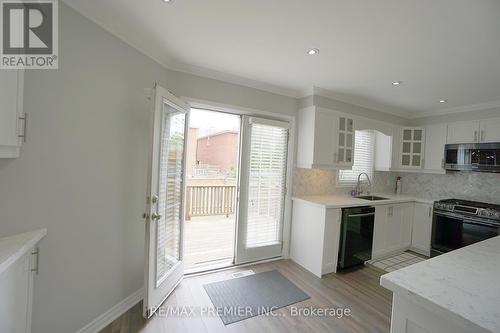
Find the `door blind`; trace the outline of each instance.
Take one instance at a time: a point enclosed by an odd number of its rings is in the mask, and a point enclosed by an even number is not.
[[[185,113],[170,113],[164,112],[162,121],[161,148],[159,171],[158,211],[161,217],[157,224],[157,284],[161,282],[168,272],[180,259],[180,246],[179,239],[181,216],[182,192],[182,176],[184,141],[184,135]]]
[[[251,132],[248,201],[246,247],[254,247],[281,242],[281,229],[283,213],[286,178],[288,128],[258,123],[251,123]]]

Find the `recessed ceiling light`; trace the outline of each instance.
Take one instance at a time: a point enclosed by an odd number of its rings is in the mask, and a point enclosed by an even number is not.
[[[174,1],[172,0],[162,0],[162,2],[167,3],[171,3]]]
[[[400,81],[396,81],[392,82],[393,87],[394,86],[398,86],[402,84],[404,82]]]
[[[446,99],[443,99],[439,100],[439,103],[445,103],[448,101]]]
[[[315,55],[319,53],[319,49],[315,48],[311,48],[313,49],[309,49],[307,53],[309,54],[307,55]]]

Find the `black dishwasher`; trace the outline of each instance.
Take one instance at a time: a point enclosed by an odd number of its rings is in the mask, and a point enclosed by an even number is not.
[[[366,261],[370,260],[372,255],[373,233],[374,227],[375,207],[354,207],[352,208],[346,208],[342,209],[341,233],[340,238],[338,262],[338,269],[340,270],[362,264]]]

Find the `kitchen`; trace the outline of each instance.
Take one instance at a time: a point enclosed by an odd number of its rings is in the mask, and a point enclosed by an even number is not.
[[[22,59],[43,50],[52,61],[35,68],[26,63],[0,62],[0,332],[16,333],[219,332],[500,332],[500,196],[500,43],[500,2],[495,0],[371,1],[317,0],[313,1],[153,0],[0,0],[2,12],[0,58]]]
[[[497,192],[500,167],[500,118],[414,126],[393,126],[391,134],[386,128],[391,125],[335,112],[324,108],[311,107],[303,110],[305,121],[299,122],[299,135],[312,136],[304,140],[309,146],[299,146],[298,163],[305,168],[296,173],[315,184],[322,182],[329,184],[345,167],[364,171],[364,165],[355,154],[366,154],[366,150],[355,145],[357,134],[367,130],[376,131],[374,143],[368,143],[374,152],[373,170],[360,173],[351,187],[338,187],[340,175],[337,179],[337,187],[325,188],[326,193],[317,194],[317,186],[306,186],[301,182],[294,190],[290,258],[318,277],[366,265],[374,265],[387,273],[381,277],[381,285],[394,292],[391,332],[486,332],[499,330],[498,312],[489,310],[485,304],[498,304],[500,296],[497,291],[484,288],[485,284],[456,278],[475,272],[478,280],[485,282],[495,276],[499,258],[497,248],[500,243],[500,206],[489,202],[498,202]],[[413,260],[414,256],[396,260],[403,254],[417,254],[420,260]],[[336,130],[324,131],[329,120]],[[324,171],[308,169],[319,165]],[[464,310],[468,305],[473,309],[469,314]],[[486,251],[479,259],[477,251]],[[443,319],[455,319],[447,324]],[[465,184],[471,189],[462,189]],[[471,201],[481,199],[486,202]],[[467,291],[467,296],[459,294]]]

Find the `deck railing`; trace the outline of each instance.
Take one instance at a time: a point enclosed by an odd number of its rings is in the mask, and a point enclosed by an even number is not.
[[[199,185],[197,186],[187,186],[186,195],[186,221],[190,220],[192,216],[200,216],[223,215],[227,217],[234,212],[236,199],[236,186],[211,186]]]

